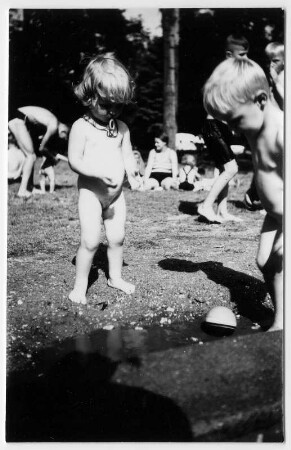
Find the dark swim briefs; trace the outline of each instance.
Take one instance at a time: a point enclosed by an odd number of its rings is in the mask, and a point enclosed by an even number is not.
[[[233,138],[231,131],[227,125],[215,119],[206,119],[202,134],[203,134],[204,140],[208,150],[211,157],[214,161],[216,167],[220,167],[236,158],[230,146],[232,144]]]
[[[150,178],[152,178],[158,181],[161,186],[161,183],[164,179],[172,176],[171,172],[166,173],[164,172],[153,172],[150,174]]]

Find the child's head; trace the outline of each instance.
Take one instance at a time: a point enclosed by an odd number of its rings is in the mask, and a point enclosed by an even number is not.
[[[138,150],[134,149],[133,152],[134,157],[138,163],[142,160],[142,158],[141,154]]]
[[[226,39],[225,48],[225,57],[228,58],[234,57],[247,58],[248,53],[249,49],[249,43],[247,39],[243,36],[234,34],[230,34]]]
[[[69,131],[69,127],[65,124],[61,122],[59,122],[58,125],[58,135],[60,139],[68,140]]]
[[[192,167],[195,167],[197,164],[197,159],[196,155],[188,153],[186,153],[182,156],[181,160],[181,164],[184,165],[188,165]]]
[[[129,73],[120,61],[118,61],[112,53],[108,53],[92,58],[86,67],[84,72],[82,81],[75,87],[74,91],[76,95],[83,104],[91,109],[100,108],[101,115],[116,116],[120,113],[123,105],[130,103],[133,97],[134,87],[134,83]]]
[[[267,45],[265,49],[265,53],[268,59],[269,65],[269,66],[274,68],[278,75],[280,73],[284,70],[284,44],[277,42],[272,42]]]
[[[154,142],[155,140],[155,147],[157,151],[161,151],[162,149],[163,148],[168,145],[169,139],[168,135],[164,132],[155,137]]]
[[[235,131],[244,132],[251,132],[257,130],[262,124],[263,117],[262,117],[269,95],[269,85],[265,74],[262,68],[256,63],[250,59],[238,58],[230,58],[225,60],[217,66],[204,86],[203,99],[205,108],[208,113],[217,119],[226,121]]]

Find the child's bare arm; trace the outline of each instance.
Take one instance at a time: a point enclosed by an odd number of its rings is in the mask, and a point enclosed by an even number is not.
[[[122,145],[122,151],[125,169],[127,177],[132,189],[137,189],[140,185],[140,180],[137,178],[138,172],[136,161],[133,154],[129,131],[127,126],[123,122],[122,125],[123,136]]]
[[[133,154],[129,131],[127,126],[123,123],[122,124],[123,134],[122,147],[122,151],[125,168],[126,172],[128,176],[132,176],[134,177],[137,173],[137,168],[136,161]]]

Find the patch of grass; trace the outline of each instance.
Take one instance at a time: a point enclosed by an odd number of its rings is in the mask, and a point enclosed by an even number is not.
[[[88,307],[73,305],[66,298],[73,285],[75,273],[74,259],[79,243],[79,223],[77,209],[76,176],[64,162],[56,166],[57,189],[55,193],[37,196],[26,201],[15,198],[19,184],[9,185],[8,207],[8,336],[9,348],[8,359],[9,367],[16,367],[24,362],[25,356],[20,343],[28,350],[35,347],[35,336],[25,330],[37,330],[39,346],[46,346],[56,339],[62,340],[68,337],[91,332],[108,324],[123,326],[135,322],[142,326],[149,323],[158,324],[168,307],[174,308],[170,315],[173,323],[187,321],[204,314],[213,306],[223,304],[255,321],[263,316],[266,310],[264,283],[255,263],[258,238],[263,218],[258,212],[250,212],[244,208],[242,200],[251,180],[252,172],[239,173],[239,186],[230,188],[229,211],[245,220],[240,223],[227,223],[220,225],[210,225],[197,222],[197,206],[208,193],[202,192],[135,192],[125,189],[127,208],[127,227],[124,254],[123,277],[136,285],[135,295],[128,296],[106,286],[106,240],[103,232],[99,251],[94,260],[88,293]]]

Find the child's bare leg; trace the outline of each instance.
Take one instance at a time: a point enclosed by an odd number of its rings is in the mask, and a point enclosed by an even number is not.
[[[84,189],[80,189],[79,194],[79,214],[81,230],[81,243],[76,256],[76,277],[74,287],[69,296],[69,300],[76,303],[87,304],[86,293],[88,285],[88,278],[94,255],[100,242],[101,224],[101,218],[102,210],[101,205],[95,194],[88,190]]]
[[[228,183],[219,195],[218,198],[218,203],[217,214],[219,218],[223,221],[234,221],[238,222],[242,221],[242,219],[229,213],[227,208],[227,204],[229,188],[229,183]]]
[[[120,196],[103,214],[105,231],[108,242],[108,248],[107,253],[108,257],[109,271],[108,286],[118,289],[128,294],[132,294],[135,290],[135,286],[132,284],[123,280],[121,275],[123,262],[123,245],[125,234],[126,207],[123,192]]]
[[[55,188],[55,172],[54,167],[50,166],[48,168],[47,166],[46,172],[48,177],[49,183],[49,192],[52,193],[54,192]]]
[[[41,171],[39,177],[40,189],[42,193],[45,193],[46,191],[46,177]]]
[[[269,331],[283,329],[284,314],[283,295],[283,243],[282,228],[275,219],[267,214],[262,229],[260,242],[257,257],[257,262],[258,266],[262,272],[268,291],[270,294],[274,307],[274,321],[272,326]]]
[[[172,189],[177,190],[178,188],[178,182],[173,179],[175,178],[170,177],[166,177],[161,183],[161,187],[162,185],[163,189],[168,190]]]
[[[159,186],[159,184],[157,180],[153,178],[150,178],[144,181],[144,189],[147,190],[157,189]]]
[[[204,201],[198,208],[198,213],[210,221],[222,222],[223,221],[222,217],[214,213],[213,207],[214,203],[222,193],[227,186],[230,180],[237,174],[238,168],[236,161],[232,160],[224,165],[224,171],[220,173],[220,174],[216,179],[213,184],[209,193]]]

